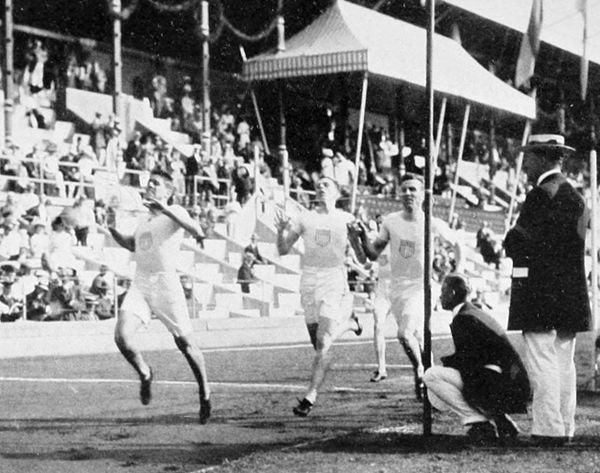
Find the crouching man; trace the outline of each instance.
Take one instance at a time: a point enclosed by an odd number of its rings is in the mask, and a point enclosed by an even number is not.
[[[443,281],[440,298],[443,309],[452,311],[454,316],[450,327],[456,353],[441,358],[443,366],[433,366],[426,371],[423,380],[427,387],[429,399],[432,405],[439,410],[450,410],[459,416],[462,424],[469,427],[467,434],[472,443],[480,444],[515,438],[520,430],[508,415],[512,413],[525,413],[530,396],[530,385],[523,363],[509,341],[502,327],[489,315],[467,301],[470,290],[469,282],[465,276],[454,273],[447,276]]]

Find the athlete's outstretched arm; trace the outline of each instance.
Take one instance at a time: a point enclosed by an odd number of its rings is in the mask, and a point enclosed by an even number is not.
[[[131,252],[135,252],[135,240],[133,236],[124,235],[114,228],[110,227],[106,228],[101,226],[97,226],[98,230],[105,234],[109,234],[119,245],[125,248]]]
[[[353,240],[357,238],[360,242],[363,251],[367,258],[369,258],[372,262],[376,260],[385,248],[388,242],[378,237],[371,241],[369,239],[367,235],[366,229],[362,223],[355,223],[349,227],[350,240],[353,244]]]
[[[168,217],[185,230],[203,247],[203,241],[205,237],[204,233],[199,225],[199,223],[192,219],[188,213],[183,207],[177,206],[168,206],[156,199],[149,199],[147,206],[158,210],[166,216]]]
[[[298,240],[300,235],[294,231],[289,229],[289,225],[290,219],[281,209],[277,208],[275,216],[275,224],[277,231],[277,248],[280,255],[286,255]]]

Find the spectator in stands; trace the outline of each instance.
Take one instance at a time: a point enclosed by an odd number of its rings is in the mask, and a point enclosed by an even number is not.
[[[42,256],[42,266],[50,272],[57,271],[62,267],[71,268],[75,268],[79,266],[78,262],[72,252],[72,248],[75,242],[73,235],[69,233],[65,224],[60,215],[52,221],[48,252]]]
[[[185,158],[180,151],[175,148],[173,148],[171,152],[170,160],[168,169],[173,179],[173,184],[177,195],[181,196],[185,195],[185,181],[186,165]]]
[[[98,61],[94,61],[91,68],[90,75],[90,79],[93,91],[101,93],[106,93],[107,79],[107,75],[103,68],[100,65]]]
[[[244,250],[245,253],[252,253],[254,257],[254,263],[263,264],[267,264],[267,262],[262,256],[259,250],[257,243],[258,239],[258,235],[254,232],[251,236],[251,240],[250,244],[245,247]]]
[[[45,184],[44,187],[46,195],[51,195],[63,198],[66,196],[64,182],[64,176],[60,169],[60,163],[59,161],[58,146],[55,142],[50,142],[46,150],[47,153],[41,164],[42,174],[42,178],[52,182],[52,184]]]
[[[246,117],[242,116],[239,121],[236,129],[237,137],[237,146],[236,148],[238,153],[243,156],[247,156],[251,153],[250,149],[250,145],[251,141],[250,136],[251,129]]]
[[[18,259],[21,249],[23,243],[21,235],[19,232],[17,219],[13,217],[5,218],[3,225],[4,229],[4,236],[0,244],[0,257],[7,260],[14,260]]]
[[[495,237],[488,223],[484,222],[482,226],[478,231],[476,235],[477,243],[476,245],[480,252],[485,263],[494,265],[496,269],[499,269],[501,260],[502,252],[501,244]]]
[[[332,149],[328,148],[323,148],[321,151],[322,155],[321,160],[321,176],[328,177],[335,179],[334,174],[334,169],[333,160],[334,154]]]
[[[62,267],[55,278],[51,281],[50,290],[50,301],[51,313],[50,317],[54,320],[76,320],[80,319],[83,311],[85,310],[86,306],[77,275],[76,271],[72,268]]]
[[[140,131],[136,130],[134,132],[132,140],[128,144],[124,154],[124,160],[126,168],[133,171],[139,171],[143,168],[140,162],[142,158],[142,145],[141,141],[142,135]],[[125,176],[125,183],[138,188],[140,185],[139,174],[135,173],[127,173]]]
[[[164,118],[163,115],[166,109],[167,87],[167,81],[165,77],[161,75],[156,75],[152,80],[151,84],[153,90],[150,99],[150,104],[155,118]]]
[[[248,251],[244,251],[241,267],[238,270],[237,279],[241,289],[242,293],[250,293],[250,284],[256,282],[257,279],[252,268],[255,262],[254,255],[253,253]]]
[[[46,231],[46,224],[40,219],[34,219],[31,223],[32,232],[33,232],[29,240],[29,248],[31,252],[31,258],[41,258],[44,253],[47,253],[50,246],[50,240]]]
[[[101,273],[95,277],[89,292],[94,298],[90,300],[95,316],[100,320],[106,320],[114,317],[115,315],[112,298],[109,295],[110,285],[105,276],[102,276],[103,268],[106,275],[105,265],[102,265],[100,269]]]
[[[36,321],[43,321],[50,313],[50,297],[48,283],[45,278],[39,278],[32,293],[26,294],[26,308],[27,320]]]
[[[189,130],[193,121],[195,104],[195,100],[193,94],[193,86],[191,76],[184,76],[183,83],[181,91],[181,95],[178,102],[179,115],[183,129],[185,130]]]
[[[109,172],[117,172],[123,159],[122,154],[122,147],[121,138],[122,128],[119,120],[115,119],[112,125],[108,130],[108,139],[106,146],[105,161],[100,163],[100,165],[106,167]]]
[[[20,90],[20,103],[25,106],[29,117],[30,125],[35,128],[46,128],[48,124],[46,122],[44,116],[40,111],[41,106],[50,108],[54,99],[53,95],[55,86],[55,78],[51,66],[48,65],[48,51],[45,45],[41,41],[36,39],[30,44],[27,54],[27,63],[23,75]]]
[[[95,202],[94,207],[94,213],[95,221],[96,225],[102,226],[106,225],[107,219],[107,210],[105,202],[101,198]]]
[[[110,285],[108,279],[108,269],[109,269],[107,265],[102,264],[100,267],[99,272],[94,278],[90,286],[89,291],[92,295],[100,296],[107,292]]]
[[[79,189],[75,195],[82,197],[84,196],[90,199],[94,199],[94,173],[98,165],[96,157],[91,146],[88,145],[83,147],[83,149],[77,161],[78,167],[78,177],[80,183],[84,184],[83,189]]]
[[[237,226],[239,215],[242,209],[236,195],[235,189],[232,187],[230,190],[230,200],[225,206],[223,210],[225,215],[226,224],[227,232],[227,236],[235,239],[237,235]]]
[[[251,195],[253,184],[247,167],[242,164],[236,159],[231,177],[233,186],[234,186],[238,201],[241,207],[245,204]]]
[[[352,186],[356,170],[354,163],[349,160],[338,150],[334,151],[333,164],[333,174],[334,178],[342,188],[348,188]]]
[[[105,157],[107,141],[106,142],[107,125],[107,121],[103,119],[102,112],[96,112],[93,120],[91,124],[92,132],[91,137],[91,141],[98,163],[105,163]]]
[[[4,280],[0,283],[2,287],[0,295],[0,320],[3,322],[13,322],[22,317],[22,306],[18,305],[18,301],[13,294],[13,287],[14,281],[8,280]]]
[[[76,240],[76,244],[83,246],[87,246],[87,238],[89,233],[89,229],[94,220],[93,212],[89,205],[88,201],[83,195],[74,201],[73,206],[69,209],[65,209],[61,215],[63,220],[69,227],[73,229]]]

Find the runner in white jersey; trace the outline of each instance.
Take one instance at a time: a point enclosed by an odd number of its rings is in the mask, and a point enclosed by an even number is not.
[[[385,366],[385,343],[382,326],[388,313],[393,313],[398,326],[398,338],[414,368],[416,398],[421,398],[423,369],[422,356],[424,309],[423,275],[424,271],[424,242],[423,183],[420,176],[408,174],[401,179],[400,188],[403,210],[391,213],[384,217],[379,234],[373,242],[369,241],[363,227],[359,235],[365,254],[372,260],[377,259],[386,247],[389,248],[389,279],[380,278],[374,310],[375,324],[375,349],[378,360],[378,368],[371,381],[379,381],[387,377]],[[432,222],[432,233],[454,247],[456,265],[460,265],[461,247],[460,243],[448,226],[441,220],[434,218]]]
[[[309,387],[304,397],[293,410],[294,414],[303,417],[308,415],[317,398],[317,391],[324,381],[328,366],[330,349],[338,337],[346,331],[352,329],[358,336],[363,330],[352,311],[353,296],[348,287],[345,260],[348,243],[348,234],[347,225],[354,220],[352,215],[334,207],[340,195],[337,183],[329,177],[322,177],[317,184],[318,209],[311,211],[304,211],[293,221],[279,209],[276,215],[275,223],[277,228],[277,247],[281,255],[287,254],[298,239],[302,236],[305,250],[302,259],[302,268],[300,288],[302,305],[311,342],[315,350],[315,355]]]
[[[145,203],[150,212],[138,226],[132,236],[126,236],[113,228],[109,228],[110,233],[119,244],[134,253],[136,269],[131,286],[124,299],[120,309],[115,330],[115,341],[122,354],[138,373],[141,381],[140,396],[142,404],[146,405],[150,403],[153,372],[133,343],[133,336],[138,329],[149,322],[152,314],[159,318],[174,337],[176,345],[183,354],[195,375],[199,388],[200,406],[199,419],[202,424],[206,423],[211,413],[210,395],[203,355],[193,338],[193,331],[182,286],[175,265],[185,229],[197,240],[201,242],[203,235],[199,226],[189,215],[185,209],[177,205],[167,205],[167,201],[173,191],[172,180],[168,173],[152,172],[146,190]]]

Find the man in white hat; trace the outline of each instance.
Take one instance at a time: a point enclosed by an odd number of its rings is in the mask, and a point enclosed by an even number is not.
[[[533,390],[532,417],[532,441],[546,445],[562,445],[573,437],[575,429],[574,420],[576,405],[576,375],[574,359],[576,332],[590,330],[591,317],[584,264],[585,238],[588,216],[584,200],[560,171],[563,158],[576,150],[564,144],[564,138],[559,134],[532,135],[524,149],[523,168],[533,189],[528,193],[515,226],[510,229],[505,238],[506,255],[513,259],[513,268],[508,330],[522,330],[525,347],[525,360]]]

